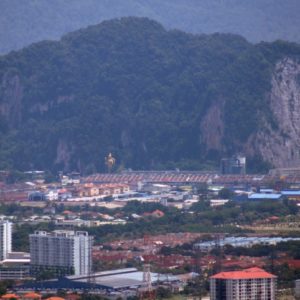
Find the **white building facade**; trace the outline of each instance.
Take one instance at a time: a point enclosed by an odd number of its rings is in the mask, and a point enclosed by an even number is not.
[[[12,252],[12,223],[8,221],[1,221],[0,224],[0,259],[1,261],[5,260],[8,256],[9,253]]]
[[[46,268],[44,269],[58,268],[65,269],[66,273],[72,273],[76,275],[87,275],[91,272],[92,262],[92,256],[91,258],[93,239],[86,231],[74,231],[58,230],[50,233],[43,231],[37,231],[33,234],[30,235],[30,248],[31,264],[32,268]]]
[[[295,281],[295,296],[300,297],[300,279],[299,279]]]

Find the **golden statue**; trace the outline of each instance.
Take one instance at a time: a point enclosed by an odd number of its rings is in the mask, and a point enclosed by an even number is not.
[[[113,157],[111,153],[108,153],[110,154],[106,157],[105,158],[105,163],[107,166],[109,174],[110,173],[112,169],[116,162],[116,159]]]

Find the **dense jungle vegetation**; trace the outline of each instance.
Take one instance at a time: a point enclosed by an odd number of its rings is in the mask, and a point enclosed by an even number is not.
[[[221,155],[229,155],[241,150],[247,138],[267,121],[275,126],[266,95],[270,91],[272,71],[277,60],[287,56],[299,59],[300,49],[299,45],[283,42],[251,44],[242,37],[230,34],[194,35],[175,30],[167,31],[157,22],[141,18],[126,18],[110,21],[68,34],[58,42],[46,41],[34,44],[22,50],[0,57],[0,168],[26,170],[34,168],[53,171],[62,170],[79,170],[86,174],[105,169],[104,158],[108,152],[113,152],[117,159],[118,168],[155,169],[169,168],[200,169],[210,161],[217,166]],[[220,148],[208,149],[204,139],[208,129],[201,129],[201,123],[212,105],[221,107],[224,128],[220,128],[222,143]],[[259,157],[253,160],[253,167],[265,166]]]

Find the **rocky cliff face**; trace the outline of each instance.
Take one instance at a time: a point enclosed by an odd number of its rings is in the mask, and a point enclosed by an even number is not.
[[[300,165],[300,63],[290,58],[285,58],[277,63],[272,79],[272,89],[270,95],[268,95],[270,103],[270,109],[273,115],[276,126],[272,126],[265,121],[265,125],[256,133],[251,136],[245,148],[247,155],[260,154],[264,160],[269,161],[274,167],[284,167]]]
[[[7,72],[3,77],[3,79],[0,85],[0,91],[2,91],[1,99],[0,104],[0,114],[1,118],[5,119],[10,128],[17,128],[20,124],[22,117],[22,108],[23,88],[20,79],[19,75],[9,72]]]
[[[223,101],[217,101],[211,105],[207,112],[202,120],[200,127],[202,135],[201,142],[205,144],[207,151],[212,150],[217,150],[223,152],[224,148],[222,141],[224,134],[224,128],[223,113],[224,105]]]
[[[300,165],[300,63],[290,58],[285,58],[278,62],[274,70],[271,83],[272,87],[271,92],[266,96],[268,99],[270,112],[273,117],[273,124],[266,120],[265,116],[261,115],[262,121],[259,130],[251,135],[246,143],[242,146],[238,141],[234,146],[250,157],[257,155],[261,156],[264,160],[269,162],[275,167],[286,167]],[[222,101],[218,101],[209,108],[201,123],[202,141],[205,145],[207,150],[216,150],[222,153],[227,152],[223,143],[224,133],[224,118],[223,114],[224,104]]]

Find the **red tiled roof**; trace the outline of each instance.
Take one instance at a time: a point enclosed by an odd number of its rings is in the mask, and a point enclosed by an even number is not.
[[[41,295],[33,292],[30,292],[26,294],[22,297],[27,299],[29,298],[34,299],[40,299],[41,297]]]
[[[68,214],[66,215],[71,214],[76,214],[74,212],[67,210],[66,210],[61,213],[63,214]]]
[[[165,214],[160,210],[156,209],[156,210],[151,213],[153,214],[161,216],[164,216]]]
[[[276,276],[265,271],[265,270],[259,268],[253,267],[255,268],[251,268],[240,271],[224,272],[219,273],[212,276],[211,277],[211,278],[216,279],[247,279],[266,278],[276,278]]]
[[[300,260],[298,259],[290,259],[292,260],[287,260],[287,262],[290,268],[300,269]]]
[[[2,299],[10,299],[15,298],[16,299],[20,298],[18,295],[14,294],[4,294],[6,295],[2,295],[1,298]]]
[[[64,297],[68,300],[77,300],[81,298],[80,295],[76,294],[68,294]]]

